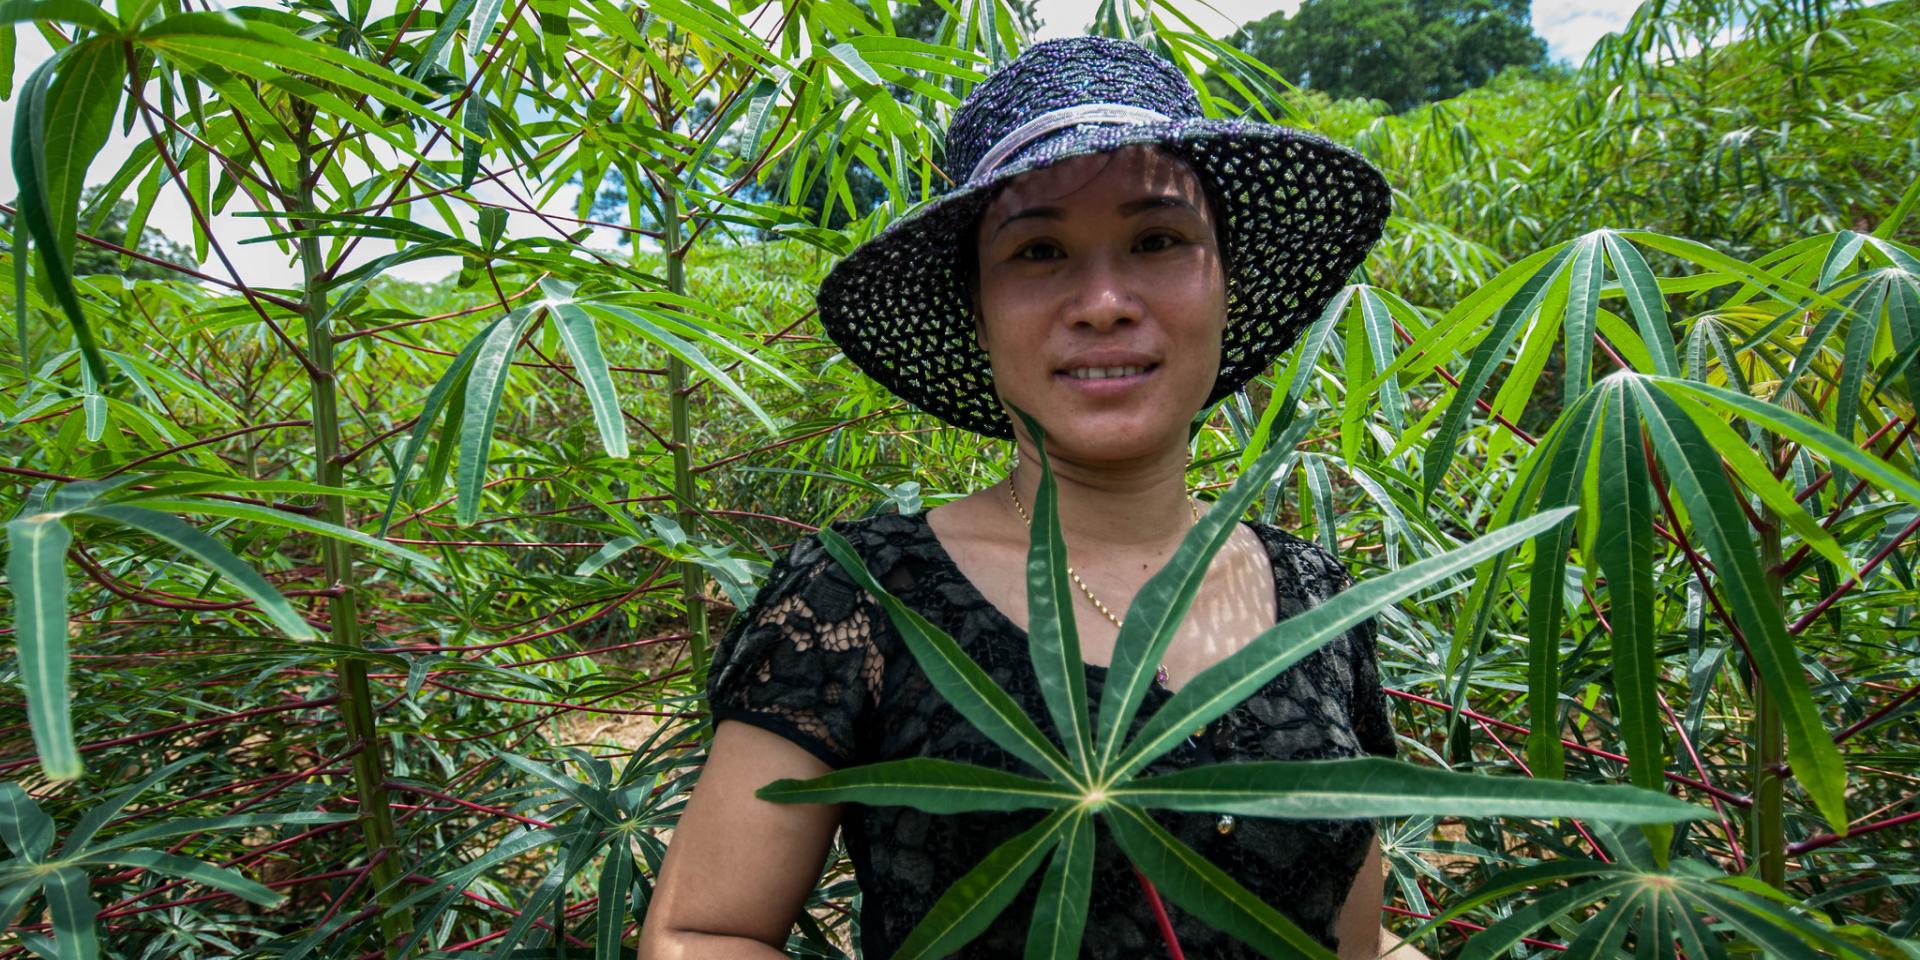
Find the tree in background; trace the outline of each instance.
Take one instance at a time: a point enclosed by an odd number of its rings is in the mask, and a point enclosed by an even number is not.
[[[1424,103],[1445,99],[1486,83],[1507,66],[1540,66],[1546,62],[1546,43],[1531,29],[1529,0],[1305,0],[1292,18],[1282,11],[1240,28],[1229,41],[1275,69],[1293,83],[1341,98],[1363,97],[1386,101],[1396,113]]]
[[[104,209],[100,209],[102,184],[87,187],[81,199],[81,209],[88,212],[89,225],[82,228],[92,237],[118,247],[132,249],[147,257],[184,267],[196,267],[200,261],[189,248],[174,242],[158,230],[141,227],[133,245],[128,240],[135,204],[121,197]],[[72,271],[75,276],[109,274],[136,280],[176,279],[178,272],[165,266],[116,252],[107,247],[86,242],[77,246]],[[13,230],[13,217],[0,212],[0,226],[10,238]]]

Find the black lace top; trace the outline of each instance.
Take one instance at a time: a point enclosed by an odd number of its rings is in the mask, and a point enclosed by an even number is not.
[[[877,603],[846,575],[814,537],[806,537],[775,565],[762,589],[716,649],[708,687],[714,718],[747,722],[784,736],[836,768],[911,757],[937,757],[1038,775],[973,729],[933,688]],[[1394,737],[1376,669],[1373,626],[1367,621],[1298,663],[1145,771],[1158,774],[1206,762],[1333,758],[1394,753]],[[887,958],[948,887],[1001,843],[1037,822],[1042,813],[935,815],[907,808],[848,805],[841,828],[864,897],[859,932],[865,957]],[[1155,812],[1159,823],[1331,948],[1337,947],[1333,923],[1373,837],[1370,821],[1238,818],[1225,833],[1214,815]],[[975,590],[940,544],[923,515],[888,514],[836,525],[887,590],[951,635],[1050,735],[1053,729],[1028,658],[1025,633]],[[1100,827],[1092,901],[1082,957],[1165,957],[1158,926],[1126,858]],[[1319,547],[1270,526],[1252,525],[1272,558],[1279,615],[1284,619],[1338,592],[1350,580],[1340,564]],[[1021,956],[1038,872],[1026,892],[958,957]],[[1166,904],[1186,956],[1220,959],[1258,954]],[[1133,723],[1135,729],[1172,695],[1155,683]],[[1090,707],[1097,709],[1105,667],[1087,665]]]

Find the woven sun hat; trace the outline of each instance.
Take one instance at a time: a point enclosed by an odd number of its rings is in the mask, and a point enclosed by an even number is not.
[[[851,361],[893,393],[948,423],[990,437],[1011,439],[1012,426],[994,391],[988,356],[977,344],[966,267],[977,222],[1001,183],[1068,158],[1154,144],[1189,163],[1214,197],[1227,271],[1227,317],[1220,368],[1207,405],[1231,394],[1268,367],[1314,321],[1380,236],[1389,211],[1390,189],[1384,177],[1360,155],[1317,135],[1272,124],[1204,118],[1194,89],[1179,70],[1135,42],[1081,36],[1037,43],[975,87],[954,114],[947,132],[943,168],[956,186],[853,251],[829,271],[816,296],[823,327]]]

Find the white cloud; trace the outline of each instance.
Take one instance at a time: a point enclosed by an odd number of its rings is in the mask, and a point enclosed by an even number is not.
[[[1181,0],[1180,9],[1195,20],[1209,35],[1222,38],[1244,23],[1262,18],[1277,10],[1285,9],[1290,13],[1298,8],[1300,0]],[[1101,0],[1038,0],[1035,11],[1043,22],[1035,37],[1040,39],[1079,35],[1092,20]],[[1140,0],[1135,0],[1135,8],[1140,7]]]
[[[1532,7],[1533,28],[1548,42],[1550,58],[1580,64],[1597,40],[1606,34],[1622,29],[1640,4],[1639,0],[1580,0],[1576,2],[1557,2],[1536,0]]]

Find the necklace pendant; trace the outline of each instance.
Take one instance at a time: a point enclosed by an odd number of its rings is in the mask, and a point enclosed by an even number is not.
[[[1235,826],[1235,818],[1231,815],[1220,815],[1216,823],[1216,831],[1219,835],[1224,836],[1229,835],[1233,830]]]
[[[1154,677],[1154,681],[1162,686],[1166,685],[1170,678],[1169,672],[1164,664],[1158,666]]]

